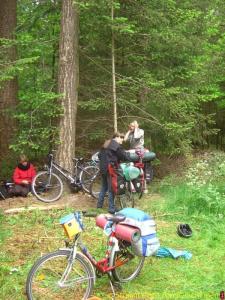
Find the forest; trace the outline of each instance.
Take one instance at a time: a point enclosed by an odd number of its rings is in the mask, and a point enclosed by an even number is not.
[[[50,149],[57,149],[58,160],[71,169],[71,159],[75,154],[88,156],[101,146],[105,139],[110,138],[115,130],[125,131],[129,122],[135,119],[145,131],[145,147],[151,149],[159,155],[174,156],[184,155],[194,150],[213,148],[224,149],[225,80],[224,75],[225,64],[224,1],[197,0],[156,0],[119,0],[76,1],[68,0],[9,0],[0,2],[0,129],[1,177],[7,176],[19,153],[25,153],[35,161],[42,161]]]
[[[145,133],[145,147],[157,155],[152,164],[154,175],[147,192],[135,202],[135,206],[153,217],[157,224],[157,233],[161,247],[189,251],[192,256],[188,261],[184,259],[160,258],[155,256],[147,257],[139,277],[116,290],[116,300],[140,299],[151,300],[203,300],[224,299],[225,281],[224,255],[225,233],[225,151],[225,0],[21,0],[0,0],[0,182],[10,178],[21,153],[27,155],[38,170],[42,170],[47,154],[53,150],[60,165],[68,171],[73,171],[73,156],[90,158],[115,131],[126,132],[130,122],[136,120]],[[0,201],[0,298],[7,300],[15,299],[22,300],[27,299],[25,286],[28,275],[35,261],[43,255],[65,246],[65,236],[59,220],[67,214],[83,209],[96,213],[105,213],[107,200],[102,208],[96,208],[96,200],[81,192],[66,192],[56,204],[44,203],[32,196],[5,199]],[[97,259],[101,259],[106,243],[106,237],[93,218],[85,218],[84,223],[84,240]],[[92,295],[97,299],[112,300],[112,289],[107,276],[100,277],[99,272]],[[189,224],[193,233],[189,238],[178,235],[178,224]],[[75,299],[74,295],[70,298],[65,288],[64,298],[43,295],[42,299]],[[38,280],[45,279],[41,273]]]

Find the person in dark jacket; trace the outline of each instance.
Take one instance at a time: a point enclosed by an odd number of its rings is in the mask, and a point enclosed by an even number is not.
[[[33,179],[36,174],[36,171],[34,167],[28,160],[26,156],[22,154],[21,156],[20,154],[20,160],[18,165],[15,169],[13,175],[13,182],[15,183],[14,190],[14,192],[13,190],[15,196],[27,196],[27,195],[31,190],[31,183]]]
[[[125,151],[122,147],[122,144],[124,139],[124,135],[118,132],[113,135],[113,136],[112,140],[107,140],[104,144],[102,148],[99,153],[100,166],[100,170],[102,178],[102,183],[98,201],[97,204],[97,208],[102,208],[104,202],[104,198],[106,194],[107,190],[108,192],[109,205],[108,212],[114,214],[115,212],[114,194],[111,188],[111,183],[110,176],[108,170],[108,165],[111,164],[117,165],[120,161],[130,161],[130,154],[126,152]]]

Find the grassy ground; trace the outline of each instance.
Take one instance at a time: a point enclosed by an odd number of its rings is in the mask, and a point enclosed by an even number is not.
[[[190,251],[193,255],[191,260],[152,257],[147,258],[143,270],[138,278],[128,284],[124,284],[122,290],[117,292],[116,299],[163,300],[161,299],[182,300],[219,299],[220,291],[225,290],[225,254],[224,250],[225,240],[225,222],[214,217],[194,214],[187,214],[181,209],[173,209],[169,199],[155,192],[146,196],[138,202],[138,207],[153,215],[157,221],[158,235],[162,246],[169,247],[176,249]],[[59,224],[59,218],[67,214],[65,210],[54,210],[49,212],[32,211],[10,216],[0,215],[0,299],[9,300],[19,300],[26,299],[24,288],[27,274],[35,260],[43,254],[63,246],[64,235],[63,230]],[[104,252],[106,239],[101,230],[95,226],[94,220],[90,218],[85,218],[86,229],[83,238],[91,251],[98,260]],[[111,289],[107,277],[98,278],[93,294],[104,300],[112,299]],[[193,236],[187,240],[176,235],[176,225],[182,222],[189,223],[193,230]],[[154,185],[151,190],[154,191]]]

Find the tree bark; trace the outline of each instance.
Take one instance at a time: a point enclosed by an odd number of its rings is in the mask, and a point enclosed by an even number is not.
[[[114,128],[114,132],[117,132],[117,103],[116,86],[115,68],[115,42],[114,31],[112,27],[112,87],[113,105],[113,110]],[[113,2],[112,0],[111,13],[111,18],[113,24],[114,18],[114,11]]]
[[[0,87],[0,154],[0,167],[3,158],[6,158],[9,151],[9,145],[13,137],[14,132],[15,128],[15,122],[9,113],[10,110],[14,108],[17,102],[17,92],[18,88],[17,84],[17,80],[16,78],[5,82],[1,82]],[[0,0],[0,38],[11,39],[15,39],[14,33],[16,26],[16,0]],[[4,61],[8,63],[16,60],[16,48],[17,47],[13,46],[4,51],[1,49],[1,55],[3,55]]]
[[[60,144],[57,151],[57,160],[65,169],[72,171],[73,167],[72,159],[75,154],[75,141],[76,119],[78,95],[79,62],[78,55],[78,12],[77,7],[73,4],[73,0],[63,0],[62,4],[61,31],[60,35],[59,58],[59,70],[58,89],[59,93],[63,95],[60,100],[63,110],[63,114],[60,119],[59,132]]]

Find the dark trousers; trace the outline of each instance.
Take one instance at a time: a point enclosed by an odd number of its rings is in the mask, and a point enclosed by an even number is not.
[[[16,185],[12,187],[12,192],[11,190],[12,196],[19,196],[26,197],[30,191],[31,189],[30,185],[22,185],[14,184]]]
[[[98,208],[102,208],[104,202],[104,198],[108,190],[109,210],[109,212],[114,212],[115,210],[114,198],[114,194],[111,190],[111,182],[109,174],[102,174],[101,183],[101,190],[99,196],[98,203],[97,201],[97,206]]]

